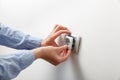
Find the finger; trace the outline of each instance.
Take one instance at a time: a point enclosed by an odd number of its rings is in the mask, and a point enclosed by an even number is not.
[[[63,52],[59,52],[61,53],[59,54],[61,57],[64,56],[64,51],[61,51]]]
[[[58,60],[59,62],[63,62],[68,59],[69,55],[70,57],[70,53],[70,52],[66,54],[68,55],[62,56],[58,56]]]
[[[59,36],[64,33],[68,34],[69,36],[71,33],[71,32],[67,30],[61,30],[57,32],[52,36],[53,41],[54,40]]]
[[[60,25],[56,24],[51,32],[51,33],[55,32],[56,28]]]
[[[59,27],[59,24],[56,24],[51,33],[57,32],[56,31],[57,27]]]
[[[63,45],[65,46],[61,46],[59,49],[59,55],[62,57],[66,56],[68,54],[70,54],[68,53],[72,50],[68,50],[68,45]]]
[[[56,24],[53,30],[55,30],[59,25],[60,24]]]
[[[71,53],[71,50],[67,49],[66,53],[65,53],[64,57],[68,57]]]
[[[55,43],[55,44],[52,45],[56,47],[57,47],[59,46]]]
[[[61,61],[63,61],[67,60],[71,53],[71,50],[68,50],[66,54],[65,52],[63,57],[61,57]]]
[[[63,56],[65,52],[65,50],[69,47],[66,45],[62,45],[64,46],[61,46],[57,48],[58,54],[58,55]]]
[[[67,49],[68,49],[68,45],[64,45],[59,47],[59,51],[63,51]]]
[[[67,45],[63,45],[65,46],[59,47],[59,50],[57,56],[56,56],[59,63],[60,63],[66,60],[69,56],[71,52],[71,50],[68,50],[68,46]]]
[[[68,28],[61,25],[56,25],[56,29],[55,27],[54,32],[56,32],[60,30],[66,30],[70,31]]]

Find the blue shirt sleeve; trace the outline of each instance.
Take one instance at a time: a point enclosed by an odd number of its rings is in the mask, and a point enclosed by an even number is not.
[[[32,51],[28,50],[22,50],[18,52],[17,53],[5,56],[1,56],[0,59],[0,80],[9,80],[16,77],[20,72],[22,70],[29,66],[34,60],[34,53],[33,55]]]
[[[20,31],[14,30],[0,23],[0,45],[2,45],[13,48],[18,49],[28,49],[29,50],[40,46],[41,40],[41,39],[36,38],[29,35],[27,35],[24,33]]]
[[[0,56],[0,80],[9,80],[16,77],[20,72],[21,71],[30,65],[34,60],[34,55],[30,49],[32,49],[40,46],[41,40],[36,38],[29,35],[27,35],[19,31],[14,30],[0,23],[0,45],[2,45],[13,48],[18,49],[28,49],[26,50],[22,50],[14,54],[12,54],[5,56]]]

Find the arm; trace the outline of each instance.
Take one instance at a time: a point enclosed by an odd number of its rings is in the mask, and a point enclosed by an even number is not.
[[[16,77],[20,72],[21,71],[30,65],[34,60],[34,53],[33,55],[32,51],[24,50],[17,52],[17,55],[16,53],[14,54],[9,55],[5,56],[1,56],[0,59],[0,80],[9,80]]]
[[[56,47],[50,46],[37,48],[30,51],[28,50],[23,50],[15,54],[0,57],[0,80],[9,80],[15,78],[21,71],[27,67],[36,59],[40,59],[40,58],[45,60],[54,65],[57,65],[66,60],[69,56],[71,52],[72,51],[68,50],[68,46],[64,45],[66,46]]]
[[[32,49],[40,46],[41,40],[36,38],[29,35],[27,35],[19,31],[14,30],[2,24],[0,24],[0,45],[2,45],[17,49]]]
[[[69,32],[65,27],[61,27],[57,25],[55,27],[48,37],[43,41],[42,40],[41,46],[43,47],[37,48],[36,48],[30,51],[28,50],[20,51],[19,53],[10,55],[4,57],[0,57],[0,80],[6,80],[11,79],[17,76],[20,72],[20,71],[24,69],[31,64],[34,60],[34,58],[36,59],[41,58],[49,62],[54,65],[57,65],[62,62],[66,60],[70,54],[72,52],[67,48],[69,47],[65,46],[58,47],[54,41],[56,37],[63,33],[65,33],[70,34],[70,30]],[[0,25],[0,44],[4,45],[15,48],[21,49],[22,48],[27,48],[23,46],[24,44],[22,45],[17,44],[16,40],[15,42],[14,40],[17,37],[13,34],[12,34],[5,32],[8,29],[9,32],[9,28],[2,25],[1,27]],[[15,44],[19,45],[17,48],[16,46],[14,47],[14,43]],[[14,39],[13,39],[13,35],[14,36],[16,37]],[[8,35],[10,36],[8,37],[7,37]],[[21,42],[22,44],[22,41],[20,41]],[[22,37],[21,35],[20,37]],[[28,45],[30,45],[29,43]],[[28,49],[30,49],[29,47]],[[4,29],[5,28],[7,29]],[[6,40],[7,39],[9,40]],[[7,43],[9,44],[6,44]],[[49,45],[51,46],[48,46]]]
[[[65,27],[61,25],[56,25],[52,31],[48,36],[48,37],[43,40],[43,41],[34,37],[33,37],[29,35],[27,35],[19,31],[13,30],[10,28],[0,23],[0,45],[2,45],[17,49],[31,49],[42,46],[57,46],[56,42],[55,44],[55,39],[63,33],[65,33],[69,35],[70,34],[72,33]]]

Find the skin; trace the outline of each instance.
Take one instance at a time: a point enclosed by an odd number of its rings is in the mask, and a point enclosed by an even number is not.
[[[40,47],[32,50],[32,51],[35,57],[35,59],[39,59],[40,58],[45,60],[54,65],[57,65],[65,61],[69,56],[71,52],[71,50],[69,50],[67,45],[62,46],[58,46],[55,41],[56,38],[62,34],[65,33],[69,35],[71,34],[70,30],[65,27],[61,25],[56,25],[50,34],[42,41],[40,45],[42,46]]]

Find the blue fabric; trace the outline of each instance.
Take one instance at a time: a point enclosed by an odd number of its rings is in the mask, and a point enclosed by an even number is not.
[[[15,53],[8,55],[4,56],[0,56],[0,80],[9,80],[16,77],[20,72],[21,71],[30,65],[34,60],[34,55],[30,49],[32,49],[40,46],[41,40],[33,37],[29,35],[27,35],[19,31],[14,30],[0,23],[0,45],[1,45],[17,49],[23,49],[25,50],[21,50],[16,53]]]
[[[12,29],[0,23],[0,45],[2,45],[17,49],[32,49],[40,46],[40,44],[41,40],[37,38],[33,37],[29,35],[27,35],[19,31],[15,30]]]

